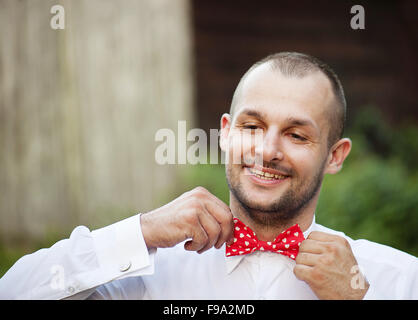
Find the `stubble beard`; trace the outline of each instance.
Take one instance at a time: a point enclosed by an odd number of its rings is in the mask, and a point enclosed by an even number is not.
[[[292,181],[287,191],[277,199],[268,204],[262,204],[252,201],[249,196],[243,188],[239,180],[240,172],[234,173],[232,168],[233,166],[226,166],[226,176],[228,185],[233,197],[237,200],[240,206],[240,210],[246,215],[255,223],[261,226],[270,227],[276,227],[281,225],[285,225],[292,221],[296,220],[303,210],[318,193],[322,184],[323,176],[324,162],[309,182],[304,182],[298,177],[292,174]]]

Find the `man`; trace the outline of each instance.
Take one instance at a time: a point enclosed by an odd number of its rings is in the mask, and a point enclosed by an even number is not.
[[[86,227],[77,227],[68,239],[62,240],[51,247],[20,258],[0,281],[0,297],[16,299],[110,299],[393,299],[418,299],[418,263],[415,257],[394,249],[364,240],[354,241],[343,234],[315,224],[315,211],[324,175],[338,173],[351,149],[351,140],[342,137],[346,105],[343,90],[337,77],[330,68],[313,57],[297,53],[280,53],[268,57],[257,63],[243,76],[234,94],[230,114],[222,115],[220,145],[227,157],[226,175],[230,191],[229,207],[202,187],[196,188],[162,207],[141,215],[137,215],[101,229],[90,232]],[[262,140],[255,139],[255,134],[261,132]]]

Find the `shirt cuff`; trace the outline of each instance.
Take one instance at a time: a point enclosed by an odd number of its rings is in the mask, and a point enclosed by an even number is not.
[[[143,237],[140,224],[140,214],[138,214],[103,228],[92,231],[94,242],[102,276],[112,280],[135,276],[154,274],[154,257],[156,250],[148,250]]]

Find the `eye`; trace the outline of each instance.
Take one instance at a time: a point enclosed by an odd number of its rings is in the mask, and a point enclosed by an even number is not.
[[[294,133],[291,133],[290,136],[294,139],[301,141],[306,141],[307,139],[302,136],[299,135]]]
[[[244,125],[243,128],[246,129],[255,130],[259,128],[259,126],[255,125]]]
[[[258,130],[262,130],[263,128],[264,127],[260,124],[256,123],[244,123],[240,125],[237,126],[242,130],[247,131],[254,133]]]

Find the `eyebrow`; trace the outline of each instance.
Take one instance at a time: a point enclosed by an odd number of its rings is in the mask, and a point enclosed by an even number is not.
[[[265,114],[259,111],[252,109],[244,108],[237,116],[237,118],[244,115],[249,116],[251,116],[263,120],[267,118]]]
[[[288,117],[286,120],[290,125],[295,126],[309,126],[314,128],[318,128],[317,127],[311,120],[307,119],[296,118],[292,117]]]

